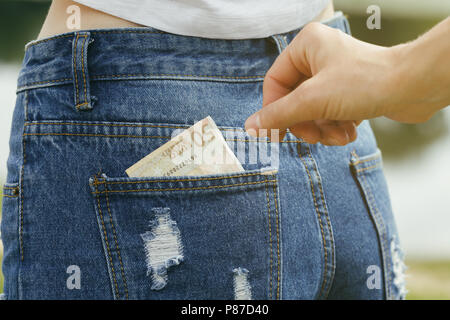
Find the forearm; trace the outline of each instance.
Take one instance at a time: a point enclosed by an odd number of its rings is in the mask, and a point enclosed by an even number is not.
[[[427,107],[436,111],[446,106],[450,105],[450,17],[437,25],[428,32],[414,41],[391,49],[401,52],[398,56],[398,74],[397,83],[403,83],[405,97],[400,97],[406,101],[409,100],[415,104],[423,104]]]

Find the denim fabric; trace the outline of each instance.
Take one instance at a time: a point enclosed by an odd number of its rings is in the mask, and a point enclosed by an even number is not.
[[[7,183],[4,187],[2,234],[4,245],[3,265],[5,299],[397,299],[404,295],[402,255],[383,174],[381,155],[369,125],[366,121],[358,129],[358,140],[344,147],[310,145],[290,134],[279,144],[249,137],[242,128],[246,118],[261,107],[263,78],[266,71],[299,30],[265,39],[239,40],[204,39],[171,34],[148,28],[79,31],[28,43],[19,79],[10,143]],[[207,176],[130,178],[124,173],[127,168],[169,140],[175,131],[189,126],[208,115],[214,119],[234,152],[245,156],[240,159],[246,172]],[[349,32],[347,20],[338,13],[327,25]],[[253,148],[270,151],[267,157],[258,156],[255,162],[249,159]]]

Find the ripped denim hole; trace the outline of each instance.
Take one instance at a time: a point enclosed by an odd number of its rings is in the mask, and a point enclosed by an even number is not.
[[[147,275],[151,275],[152,283],[151,290],[160,290],[164,288],[168,281],[167,269],[171,267],[178,265],[184,260],[183,249],[180,232],[175,221],[170,218],[170,208],[152,208],[155,216],[149,223],[150,230],[140,235],[143,240],[146,257],[147,271]]]
[[[393,284],[398,292],[397,297],[395,298],[402,300],[406,298],[407,291],[406,287],[405,274],[406,267],[403,260],[403,254],[400,247],[394,236],[390,248],[392,257],[393,271]]]
[[[233,268],[234,278],[234,288],[235,300],[250,300],[252,299],[251,288],[248,279],[248,275],[249,271],[248,270],[244,268],[239,267],[234,269]]]

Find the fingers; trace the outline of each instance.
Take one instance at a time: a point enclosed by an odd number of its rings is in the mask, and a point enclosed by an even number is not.
[[[290,132],[296,136],[297,137],[302,139],[306,142],[313,144],[320,142],[322,134],[320,128],[316,124],[314,121],[307,121],[296,125],[295,126],[290,128]]]
[[[315,84],[317,81],[315,77],[304,81],[301,85],[291,92],[266,106],[248,118],[245,124],[246,130],[253,129],[256,131],[259,129],[274,128],[284,130],[299,123],[311,120],[321,119],[323,111],[324,105],[320,100],[325,99],[326,94],[323,89],[317,88]]]
[[[288,94],[310,76],[309,67],[304,54],[304,47],[301,42],[297,41],[294,45],[289,45],[277,58],[265,76],[263,87],[263,107],[271,103]]]
[[[290,132],[299,138],[303,139],[305,142],[313,144],[319,142],[325,145],[334,146],[340,146],[345,145],[356,140],[357,136],[357,127],[355,121],[334,121],[320,120],[318,121],[310,121],[302,123],[290,128]]]

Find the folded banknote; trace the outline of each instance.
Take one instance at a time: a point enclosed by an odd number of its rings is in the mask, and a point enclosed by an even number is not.
[[[220,131],[211,117],[208,116],[186,129],[166,143],[146,156],[126,170],[127,176],[132,177],[173,176],[191,176],[215,174],[238,172],[244,171],[243,167],[233,152],[229,147]]]

